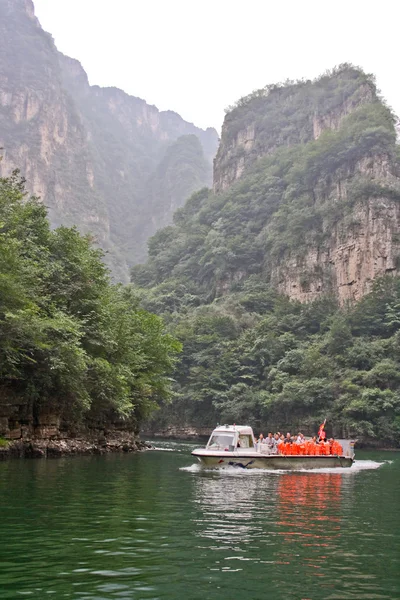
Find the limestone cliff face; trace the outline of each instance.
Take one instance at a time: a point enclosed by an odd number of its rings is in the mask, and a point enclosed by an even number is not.
[[[315,205],[323,204],[330,208],[335,207],[340,211],[342,205],[351,205],[333,225],[331,219],[322,217],[321,229],[317,237],[313,228],[305,229],[301,248],[284,252],[283,257],[269,256],[264,268],[266,275],[280,292],[303,302],[310,301],[327,292],[335,293],[341,303],[357,300],[370,291],[375,278],[388,274],[398,274],[400,250],[400,172],[394,157],[385,152],[365,150],[365,157],[359,148],[356,161],[350,157],[346,166],[335,169],[332,156],[332,169],[328,177],[321,174],[321,183],[317,179],[307,191],[311,196]],[[374,87],[367,81],[349,86],[346,92],[334,100],[329,97],[330,82],[324,81],[325,93],[319,83],[306,82],[281,89],[269,88],[244,99],[226,117],[222,132],[221,144],[214,162],[214,192],[219,193],[229,190],[237,180],[251,173],[252,166],[261,158],[279,152],[279,148],[312,143],[326,131],[339,132],[345,128],[344,120],[359,109],[378,102]],[[246,277],[246,271],[239,269],[217,283],[217,294],[225,294],[234,283]],[[369,183],[361,199],[355,197],[352,182],[361,178]],[[374,189],[378,186],[383,191],[369,195],[368,186]],[[309,108],[301,111],[301,102]],[[274,126],[274,119],[279,122],[279,128]]]
[[[324,87],[317,83],[312,86],[310,81],[305,83],[282,87],[278,86],[269,86],[241,100],[235,108],[226,115],[222,128],[221,141],[214,162],[213,187],[215,192],[219,193],[230,187],[259,158],[272,153],[281,146],[288,146],[319,138],[322,132],[327,129],[335,130],[339,128],[344,118],[358,107],[373,100],[374,94],[370,84],[366,83],[349,90],[340,104],[334,103],[322,107],[318,94],[318,87]],[[305,98],[310,103],[309,110],[302,113],[298,110],[298,106]],[[279,115],[279,127],[274,121],[274,114]]]
[[[214,160],[214,168],[213,187],[215,192],[219,193],[230,187],[243,173],[247,164],[254,158],[252,152],[255,142],[255,125],[252,124],[241,130],[229,141],[225,141],[227,128],[230,126],[225,121],[222,128],[222,133],[221,142],[216,156]]]
[[[3,159],[0,164],[1,174],[6,175],[18,167],[27,180],[30,191],[34,194],[40,196],[49,208],[51,219],[55,225],[63,222],[69,225],[79,220],[82,231],[91,230],[101,243],[109,236],[109,223],[106,209],[101,203],[93,184],[93,160],[87,143],[85,130],[71,100],[62,87],[56,51],[50,36],[42,31],[34,14],[32,1],[12,2],[1,0],[0,5],[0,23],[3,52],[0,64],[0,145],[3,149]],[[71,201],[79,192],[76,185],[77,180],[86,189],[79,207]],[[45,64],[40,60],[42,56],[46,57]]]
[[[328,234],[326,241],[320,245],[314,245],[311,241],[305,254],[291,254],[273,269],[272,280],[279,290],[292,298],[303,302],[313,300],[323,293],[332,292],[336,294],[342,304],[348,301],[356,301],[371,290],[374,279],[387,274],[399,275],[400,235],[400,206],[398,202],[382,195],[382,197],[367,198],[355,204],[351,214],[340,220]],[[378,181],[390,181],[400,191],[400,178],[391,172],[391,165],[387,155],[361,161],[357,166],[357,171]],[[346,182],[338,181],[332,191],[332,202],[342,202],[347,196]]]
[[[147,236],[154,232],[154,215],[149,215],[147,208],[151,194],[151,179],[169,146],[181,136],[191,134],[198,137],[205,158],[210,165],[216,150],[217,134],[213,129],[202,131],[173,112],[161,112],[141,99],[130,96],[115,88],[104,89],[89,85],[86,73],[78,62],[59,53],[50,35],[44,32],[34,14],[32,0],[0,0],[0,144],[3,159],[0,165],[0,175],[5,176],[18,167],[26,179],[29,191],[41,197],[48,208],[52,225],[76,225],[84,232],[90,232],[107,254],[108,261],[117,279],[126,280],[129,266],[143,259],[146,253]],[[210,169],[199,186],[211,185]],[[166,217],[172,219],[172,213]]]
[[[72,95],[87,135],[87,139],[94,156],[94,178],[109,215],[110,223],[110,240],[114,247],[123,249],[123,255],[131,265],[144,260],[146,255],[146,240],[156,231],[158,224],[170,224],[174,209],[182,205],[188,195],[182,195],[178,177],[171,188],[169,181],[161,182],[161,193],[155,206],[153,198],[153,180],[158,176],[167,155],[178,141],[188,135],[194,135],[199,143],[199,152],[193,175],[186,189],[189,193],[206,185],[211,185],[212,177],[211,162],[216,150],[217,136],[214,129],[204,131],[185,121],[177,114],[171,111],[160,111],[139,98],[133,97],[116,88],[103,88],[89,85],[86,74],[79,62],[59,54],[59,59],[64,86]],[[190,151],[180,153],[181,169],[191,172],[193,157]],[[174,202],[167,201],[162,207],[163,187],[170,189]],[[209,167],[204,169],[204,160]]]

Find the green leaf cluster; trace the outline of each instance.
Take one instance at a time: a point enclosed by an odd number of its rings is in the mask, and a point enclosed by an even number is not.
[[[4,404],[2,413],[9,411],[16,420],[30,422],[44,412],[60,415],[68,428],[80,423],[105,424],[122,418],[129,419],[134,426],[161,401],[171,396],[171,381],[168,375],[172,372],[180,344],[166,332],[161,318],[142,309],[132,289],[121,285],[111,285],[107,270],[102,261],[102,252],[94,248],[90,236],[81,236],[75,228],[50,229],[45,208],[36,198],[26,198],[23,182],[16,171],[11,177],[0,179],[0,403]]]
[[[306,305],[278,295],[254,275],[232,295],[170,318],[170,328],[183,344],[183,352],[176,373],[176,396],[172,404],[156,415],[152,425],[188,424],[211,428],[218,422],[246,422],[258,428],[304,430],[310,434],[315,433],[320,422],[327,417],[330,433],[339,437],[375,438],[390,444],[399,444],[400,425],[400,277],[387,277],[375,282],[373,291],[354,306],[340,308],[333,297],[324,297]]]

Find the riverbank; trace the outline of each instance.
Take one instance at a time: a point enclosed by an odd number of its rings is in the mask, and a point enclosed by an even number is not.
[[[102,438],[82,437],[59,439],[23,439],[7,441],[3,440],[0,446],[0,460],[12,458],[56,458],[65,456],[82,455],[101,455],[116,452],[138,452],[151,448],[150,444],[139,439],[135,435],[124,432],[120,434],[115,434],[111,436]]]

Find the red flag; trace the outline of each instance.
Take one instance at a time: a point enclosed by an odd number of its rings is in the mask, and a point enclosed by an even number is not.
[[[325,433],[324,429],[326,422],[326,418],[323,423],[324,424],[321,424],[319,429],[318,432],[318,437],[326,437],[326,433]]]

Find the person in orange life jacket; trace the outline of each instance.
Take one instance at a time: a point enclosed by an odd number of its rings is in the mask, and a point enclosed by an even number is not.
[[[343,449],[339,442],[338,442],[332,438],[330,440],[331,450],[331,454],[340,456],[341,455],[343,454]]]
[[[316,438],[315,436],[310,440],[306,441],[306,453],[309,455],[315,455]]]
[[[301,432],[298,434],[297,443],[299,446],[299,452],[301,455],[305,455],[307,452],[307,447],[306,440],[303,434]]]
[[[328,455],[330,454],[330,446],[328,441],[322,439],[320,442],[321,450],[321,454]]]
[[[283,434],[281,434],[279,438],[277,443],[278,449],[278,450],[282,455],[285,444],[285,439]]]

